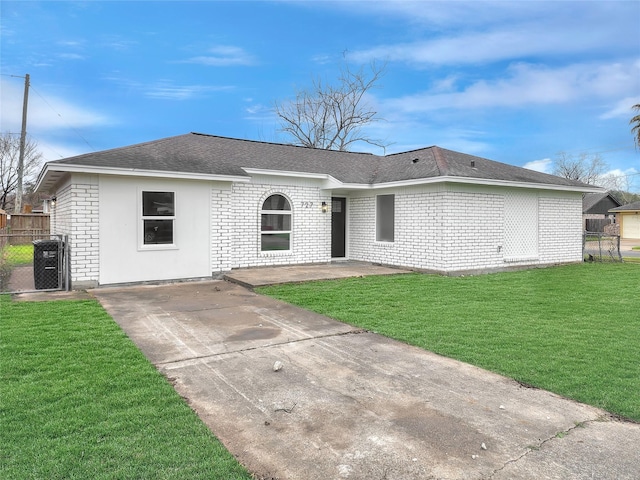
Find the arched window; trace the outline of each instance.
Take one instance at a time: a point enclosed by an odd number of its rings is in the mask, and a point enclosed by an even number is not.
[[[261,213],[261,251],[283,251],[290,250],[291,242],[291,230],[292,218],[290,202],[282,195],[275,194],[268,197],[263,203]]]

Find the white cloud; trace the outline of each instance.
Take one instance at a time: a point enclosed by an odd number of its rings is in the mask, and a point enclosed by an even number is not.
[[[113,122],[105,115],[76,104],[69,100],[52,95],[45,91],[31,89],[29,96],[27,120],[29,132],[36,132],[51,131],[105,125]],[[20,132],[21,127],[24,85],[15,81],[7,81],[2,78],[1,83],[0,131]]]
[[[114,74],[103,79],[114,83],[129,90],[134,90],[139,92],[146,97],[158,99],[173,100],[186,100],[201,97],[207,93],[232,90],[236,87],[229,85],[203,85],[199,84],[187,85],[179,85],[168,79],[161,79],[154,82],[141,82],[122,77],[117,72]]]
[[[537,160],[528,162],[522,166],[525,168],[539,172],[544,173],[551,173],[552,169],[553,161],[548,158]]]
[[[57,57],[66,60],[84,60],[86,57],[82,55],[73,53],[62,53],[57,55]]]
[[[371,49],[352,53],[350,57],[357,61],[367,61],[371,59],[381,59],[427,65],[442,65],[479,64],[508,60],[519,59],[538,55],[555,56],[562,54],[582,52],[602,47],[601,35],[597,34],[586,36],[576,31],[550,32],[546,27],[536,25],[521,25],[513,28],[484,32],[473,32],[454,37],[448,36],[440,38],[401,44],[377,46]]]
[[[139,84],[137,88],[144,88],[145,90],[144,94],[148,97],[160,99],[175,100],[186,100],[198,97],[208,92],[230,90],[234,88],[230,86],[189,85],[174,85],[167,81],[161,81],[150,86]]]
[[[621,118],[629,118],[635,115],[637,113],[631,108],[635,105],[640,104],[640,96],[631,96],[618,101],[612,108],[600,116],[601,119]]]
[[[479,80],[458,91],[441,93],[441,83],[427,91],[404,97],[385,101],[386,107],[405,112],[423,112],[441,109],[458,109],[508,107],[517,108],[540,104],[559,104],[587,98],[591,101],[596,97],[603,98],[617,97],[634,91],[637,87],[637,79],[640,75],[640,66],[637,61],[627,63],[603,64],[586,63],[570,65],[554,69],[546,66],[521,63],[510,66],[503,77],[492,80]],[[454,83],[449,81],[449,88],[455,87]]]
[[[248,114],[252,115],[265,114],[265,113],[269,114],[272,110],[270,108],[264,105],[260,104],[253,104],[245,108],[245,110]]]
[[[416,25],[413,29],[422,33],[423,40],[379,46],[350,53],[350,57],[356,61],[365,61],[375,58],[426,65],[474,64],[526,58],[539,55],[556,56],[568,54],[606,52],[614,48],[620,51],[638,51],[627,40],[637,34],[637,19],[640,9],[634,2],[581,2],[578,9],[575,2],[403,2],[374,2],[368,7],[367,11],[380,11],[408,18]],[[585,25],[590,25],[589,32],[585,32]]]
[[[241,47],[220,45],[212,47],[208,50],[207,55],[204,55],[193,57],[182,62],[183,63],[194,63],[209,66],[237,66],[239,65],[248,66],[256,64],[256,61],[253,56],[246,52]]]

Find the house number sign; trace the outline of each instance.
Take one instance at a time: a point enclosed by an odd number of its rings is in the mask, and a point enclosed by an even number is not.
[[[314,204],[313,202],[309,202],[303,201],[301,204],[302,208],[308,209],[312,208]]]

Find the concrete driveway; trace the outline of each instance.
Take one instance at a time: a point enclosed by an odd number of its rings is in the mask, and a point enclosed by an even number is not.
[[[223,281],[99,289],[92,292],[142,351],[174,384],[177,390],[236,458],[260,479],[633,479],[640,473],[640,425],[616,421],[601,410],[573,402],[544,391],[521,386],[515,381],[367,332],[254,293],[241,286]]]

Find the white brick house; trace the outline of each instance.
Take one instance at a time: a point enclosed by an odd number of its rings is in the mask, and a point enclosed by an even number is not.
[[[127,147],[88,154],[47,163],[39,176],[37,188],[57,198],[51,214],[52,233],[69,235],[71,282],[75,288],[132,282],[211,277],[235,268],[328,262],[341,258],[446,273],[476,272],[581,261],[582,193],[602,191],[580,183],[436,147],[385,156],[309,149],[301,147],[233,139],[192,133]]]

